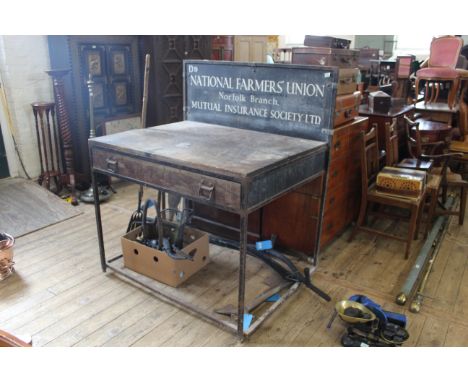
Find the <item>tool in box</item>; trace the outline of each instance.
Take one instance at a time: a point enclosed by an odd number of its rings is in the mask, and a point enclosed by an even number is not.
[[[171,258],[178,260],[193,260],[196,250],[189,253],[182,252],[183,244],[184,231],[192,216],[193,210],[185,209],[181,211],[174,209],[169,209],[161,210],[159,202],[153,199],[147,199],[142,210],[142,216],[141,235],[136,239],[141,243],[151,248],[166,252]],[[154,217],[148,216],[148,210],[153,206],[156,212]],[[162,219],[164,215],[169,215],[170,212],[173,221],[166,220]]]

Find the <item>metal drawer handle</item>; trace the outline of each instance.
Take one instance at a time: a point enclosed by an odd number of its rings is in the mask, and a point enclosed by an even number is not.
[[[199,197],[203,198],[207,200],[211,200],[213,199],[215,186],[213,183],[209,184],[205,184],[205,182],[206,181],[202,180],[199,185],[199,189],[198,193]]]
[[[340,149],[341,145],[341,141],[339,141],[335,143],[334,146],[335,150],[336,150]]]
[[[352,114],[353,110],[351,109],[349,110],[345,110],[344,114],[345,118],[350,118],[350,117]]]
[[[118,162],[119,161],[108,158],[106,159],[107,169],[107,170],[114,173],[117,172],[118,166]]]

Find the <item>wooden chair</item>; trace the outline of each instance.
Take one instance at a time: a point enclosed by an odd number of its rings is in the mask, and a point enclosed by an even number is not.
[[[424,161],[418,158],[406,158],[400,161],[399,156],[399,149],[397,127],[397,119],[393,117],[391,125],[388,121],[385,125],[385,152],[386,150],[385,165],[390,166],[418,170],[428,171],[432,168],[433,162],[431,161]]]
[[[418,127],[418,122],[411,121],[409,118],[405,117],[406,121],[406,133],[409,152],[416,157],[424,160],[431,159],[438,162],[438,166],[432,168],[430,172],[432,177],[436,176],[440,177],[440,188],[442,191],[442,201],[446,201],[448,188],[460,189],[460,205],[458,211],[449,211],[443,209],[436,214],[459,215],[459,224],[462,225],[464,221],[468,184],[468,182],[464,180],[460,174],[452,172],[448,166],[450,159],[459,159],[463,157],[463,153],[452,152],[438,155],[433,154],[438,147],[442,146],[446,146],[446,142],[442,141],[430,143],[421,143],[421,139]],[[436,213],[437,199],[440,196],[438,191],[431,203],[429,215],[433,217]],[[423,152],[423,147],[431,149],[428,155]],[[416,133],[413,136],[409,133],[413,127]]]
[[[388,122],[385,126],[386,152],[387,152],[386,159],[387,159],[386,164],[388,166],[404,168],[429,172],[433,165],[433,160],[422,161],[420,157],[416,158],[414,157],[406,158],[399,162],[398,134],[397,136],[396,127],[397,122],[395,118],[390,125]],[[424,202],[428,204],[428,212],[426,226],[423,236],[427,237],[431,222],[433,217],[434,209],[433,203],[436,203],[441,184],[441,177],[437,175],[428,174],[428,177],[426,187],[426,197]]]
[[[360,212],[358,219],[349,239],[351,242],[359,230],[393,239],[406,242],[405,260],[409,257],[412,242],[414,238],[417,238],[417,230],[419,223],[422,203],[426,193],[418,197],[400,197],[378,192],[375,188],[375,183],[380,170],[379,161],[378,139],[376,129],[372,128],[367,134],[361,133],[361,174],[362,188]],[[406,238],[399,237],[388,233],[364,226],[364,221],[367,214],[368,206],[372,203],[409,210],[410,214],[408,234]]]

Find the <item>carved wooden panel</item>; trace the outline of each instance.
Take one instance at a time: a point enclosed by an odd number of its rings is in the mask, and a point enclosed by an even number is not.
[[[177,35],[175,36],[142,36],[140,40],[142,58],[147,53],[151,53],[151,64],[148,106],[147,126],[151,126],[180,121],[183,119],[183,106],[182,61],[185,59],[210,59],[211,36],[189,36]]]
[[[89,74],[92,74],[94,82],[94,100],[95,122],[97,126],[100,121],[116,116],[132,114],[138,112],[141,107],[141,101],[138,46],[138,36],[48,36],[51,68],[68,68],[72,72],[64,79],[67,104],[69,110],[76,170],[81,180],[89,181],[89,163],[87,143],[89,132],[89,95],[86,83]]]

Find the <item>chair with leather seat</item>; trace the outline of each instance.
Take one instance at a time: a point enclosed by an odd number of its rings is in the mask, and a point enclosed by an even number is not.
[[[420,215],[422,211],[422,207],[425,196],[425,192],[421,195],[417,197],[412,197],[393,195],[388,194],[377,191],[375,183],[380,170],[379,159],[378,138],[375,127],[366,134],[361,131],[361,180],[362,184],[361,203],[359,215],[354,228],[349,238],[349,242],[353,240],[358,231],[364,231],[372,234],[406,242],[405,259],[408,259],[411,249],[413,239],[417,237]],[[372,212],[368,207],[373,204],[381,206],[386,206],[404,209],[410,212],[408,233],[406,238],[390,234],[389,233],[365,226],[364,224],[367,214]],[[388,214],[388,218],[396,216]]]
[[[440,177],[440,188],[442,191],[442,202],[446,201],[448,188],[452,188],[459,189],[460,193],[460,203],[458,211],[450,211],[442,209],[437,214],[441,214],[458,215],[459,219],[459,224],[463,225],[466,206],[466,202],[468,190],[468,182],[464,180],[460,174],[452,172],[449,167],[449,161],[453,159],[459,159],[463,157],[463,153],[452,152],[441,154],[433,154],[438,147],[446,147],[446,142],[442,141],[422,144],[419,129],[419,122],[410,120],[408,117],[405,117],[406,123],[406,135],[408,147],[408,151],[416,158],[423,160],[434,160],[437,165],[430,170],[432,176],[436,175]],[[433,199],[430,208],[429,215],[432,216],[436,215],[437,200],[439,193],[437,197]],[[430,153],[424,153],[423,148],[430,148]],[[414,128],[414,134],[409,133]]]
[[[460,84],[460,71],[456,69],[457,62],[459,58],[460,52],[463,45],[463,41],[460,37],[454,36],[445,36],[434,38],[431,43],[429,60],[427,62],[427,67],[419,69],[416,74],[415,90],[416,100],[419,93],[420,80],[425,80],[425,94],[424,103],[437,102],[441,83],[450,83],[451,85],[448,97],[447,104],[451,110],[454,106],[458,89]]]

